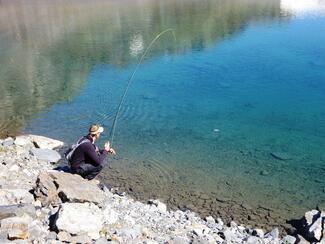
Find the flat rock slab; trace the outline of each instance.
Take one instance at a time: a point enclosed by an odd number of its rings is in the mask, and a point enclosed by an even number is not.
[[[14,142],[16,145],[23,146],[30,144],[34,144],[37,148],[44,149],[53,149],[57,148],[62,147],[64,143],[60,141],[42,136],[34,135],[20,135],[22,136],[17,136]]]
[[[61,158],[61,155],[56,151],[50,149],[46,149],[34,148],[30,150],[31,154],[35,156],[38,160],[49,162],[54,162],[54,163],[58,162]]]
[[[58,189],[57,190],[60,197],[63,201],[76,202],[82,203],[85,202],[94,202],[92,203],[100,204],[104,202],[105,197],[104,193],[99,187],[95,181],[84,180],[81,176],[63,172],[53,171],[48,172],[48,173],[55,183]]]
[[[272,154],[270,155],[276,159],[285,161],[287,160],[291,160],[292,158],[290,155],[284,152],[273,152],[269,153]]]
[[[19,205],[14,205],[0,206],[0,220],[11,217],[20,217],[26,214],[32,217],[36,217],[36,212],[35,207],[31,204],[17,204]]]

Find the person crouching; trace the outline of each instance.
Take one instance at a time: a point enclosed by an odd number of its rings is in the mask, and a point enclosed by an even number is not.
[[[93,179],[100,173],[104,166],[104,161],[108,154],[109,153],[115,155],[116,153],[114,149],[110,147],[110,143],[106,142],[103,149],[100,150],[95,144],[95,141],[99,138],[101,134],[104,130],[104,128],[95,124],[90,126],[88,135],[81,138],[78,142],[79,146],[75,150],[72,156],[71,161],[71,169],[72,173],[78,174],[84,178],[89,180]]]

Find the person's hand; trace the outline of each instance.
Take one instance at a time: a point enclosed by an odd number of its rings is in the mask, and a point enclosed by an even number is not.
[[[105,143],[104,148],[108,153],[110,150],[110,142],[109,141]]]
[[[116,155],[116,153],[114,149],[112,148],[110,148],[110,142],[109,141],[105,143],[104,147],[106,151],[114,155]]]
[[[111,150],[107,151],[113,155],[116,155],[116,153],[114,149],[112,148],[109,149]]]

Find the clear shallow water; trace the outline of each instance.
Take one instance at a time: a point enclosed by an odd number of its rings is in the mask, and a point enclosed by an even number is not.
[[[24,114],[27,119],[23,124],[24,132],[41,134],[72,142],[87,130],[89,123],[100,122],[109,130],[119,101],[137,60],[150,41],[159,32],[167,27],[175,28],[176,42],[168,34],[162,38],[138,70],[121,111],[116,130],[114,145],[119,155],[111,161],[111,168],[102,174],[108,183],[119,186],[141,199],[158,197],[175,206],[186,206],[202,213],[219,215],[231,213],[235,219],[245,220],[251,213],[261,217],[251,221],[272,224],[283,223],[286,218],[299,217],[306,210],[317,206],[325,208],[325,95],[325,31],[325,16],[321,5],[301,14],[298,9],[290,10],[290,2],[268,1],[263,2],[243,1],[212,1],[200,2],[172,1],[159,5],[146,2],[139,5],[113,5],[115,11],[105,16],[100,8],[109,7],[98,1],[85,19],[71,31],[62,31],[63,25],[58,27],[59,38],[50,44],[46,41],[39,56],[32,72],[39,82],[33,87],[46,93],[41,96],[34,96],[33,100],[26,98],[27,102],[44,101],[44,106],[34,108],[33,112]],[[272,154],[283,154],[288,160],[277,160]],[[11,92],[11,96],[17,98],[20,93]],[[107,139],[107,132],[99,143]],[[16,98],[22,104],[27,103]]]

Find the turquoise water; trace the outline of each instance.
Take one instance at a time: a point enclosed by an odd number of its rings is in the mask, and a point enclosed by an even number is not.
[[[95,28],[96,37],[91,41],[97,56],[90,54],[92,61],[87,60],[87,72],[83,73],[84,82],[76,92],[59,99],[41,112],[34,113],[23,126],[23,132],[46,135],[72,143],[87,131],[89,124],[96,122],[103,124],[106,130],[99,143],[109,139],[109,134],[117,107],[129,78],[135,68],[136,62],[147,45],[161,30],[175,27],[176,43],[169,33],[165,35],[139,68],[133,80],[125,101],[122,105],[115,132],[114,147],[118,154],[115,158],[110,158],[111,166],[102,174],[107,183],[118,186],[142,200],[152,197],[163,199],[173,206],[184,205],[204,214],[222,215],[221,210],[231,213],[236,211],[241,214],[233,218],[244,221],[249,211],[236,206],[248,205],[258,209],[267,209],[266,213],[252,212],[259,216],[269,216],[255,221],[272,225],[285,222],[286,218],[299,217],[307,210],[318,206],[324,209],[325,203],[325,13],[314,10],[307,14],[300,15],[281,9],[279,1],[274,1],[251,10],[251,2],[230,1],[225,17],[218,12],[211,14],[218,25],[213,25],[208,20],[192,30],[188,23],[180,29],[174,26],[179,22],[171,22],[142,34],[142,25],[128,26],[134,18],[124,18],[120,25],[130,28],[125,33],[132,33],[133,42],[121,36],[120,42],[126,41],[128,48],[117,63],[113,61],[118,52],[108,58],[105,53],[108,49],[100,49],[104,42],[118,48],[118,40],[113,42]],[[76,43],[77,47],[69,46],[72,50],[81,50],[86,43],[84,38],[80,44],[76,39],[63,38],[69,44]],[[230,18],[227,29],[219,32],[221,26],[218,20]],[[73,53],[68,51],[69,56],[64,72],[71,64],[75,68]],[[183,2],[179,15],[192,8]],[[201,20],[206,9],[194,16]],[[227,203],[221,206],[216,199],[223,199]],[[236,16],[240,23],[231,25]],[[282,154],[283,160],[273,156]],[[58,71],[58,80],[64,75]],[[75,31],[74,36],[83,35]],[[144,13],[144,23],[148,21]],[[144,8],[145,13],[152,13]]]

